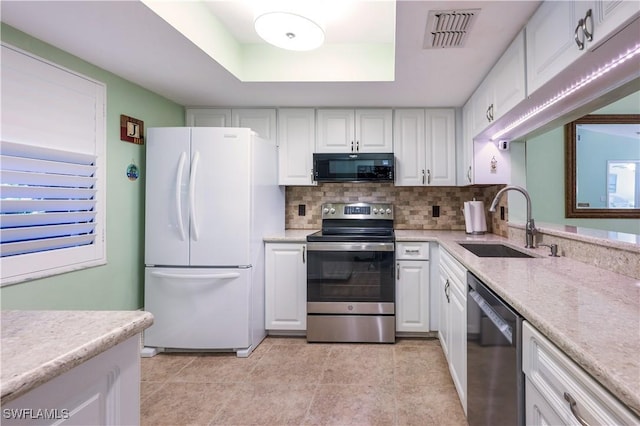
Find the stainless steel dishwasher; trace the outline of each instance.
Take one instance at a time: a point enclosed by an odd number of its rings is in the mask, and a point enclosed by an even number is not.
[[[468,291],[467,306],[467,416],[469,426],[484,425],[524,425],[524,377],[521,364],[522,340],[522,317],[503,301],[476,277],[468,271],[467,276]]]

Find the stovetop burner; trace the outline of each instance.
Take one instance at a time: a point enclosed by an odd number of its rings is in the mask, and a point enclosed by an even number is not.
[[[308,236],[306,241],[315,242],[321,241],[332,242],[349,242],[353,241],[362,242],[390,242],[394,241],[393,220],[393,206],[389,204],[378,203],[374,204],[368,203],[354,203],[350,204],[338,203],[330,203],[322,205],[322,230]]]

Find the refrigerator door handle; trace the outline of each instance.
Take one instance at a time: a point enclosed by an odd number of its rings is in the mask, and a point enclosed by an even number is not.
[[[181,201],[181,179],[186,159],[186,153],[182,152],[180,156],[176,178],[175,202],[176,212],[178,220],[178,228],[180,236],[180,240],[183,241],[185,240],[185,232],[183,224],[182,210]]]
[[[198,241],[198,228],[196,215],[195,202],[195,194],[196,190],[195,186],[195,182],[200,155],[199,151],[196,151],[193,157],[192,162],[189,185],[189,194],[190,214],[192,237],[194,241]]]
[[[198,275],[188,274],[170,273],[154,271],[150,274],[155,277],[164,278],[190,279],[200,280],[221,279],[231,279],[240,277],[240,273],[232,273],[210,274]]]

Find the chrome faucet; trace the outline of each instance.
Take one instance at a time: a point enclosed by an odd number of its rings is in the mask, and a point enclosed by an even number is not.
[[[517,191],[521,193],[525,196],[527,205],[526,234],[526,243],[525,248],[535,248],[535,238],[536,230],[534,220],[531,216],[531,201],[530,197],[528,193],[524,188],[517,186],[506,186],[498,192],[493,200],[489,209],[490,212],[495,212],[498,203],[501,197],[506,191],[513,190]]]

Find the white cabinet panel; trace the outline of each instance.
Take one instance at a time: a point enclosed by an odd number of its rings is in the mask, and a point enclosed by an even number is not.
[[[455,111],[452,109],[427,109],[425,117],[425,133],[426,137],[427,169],[426,184],[434,186],[454,186],[456,182],[455,139]]]
[[[394,152],[397,165],[395,186],[454,186],[456,181],[455,139],[455,111],[451,109],[396,109],[394,120]]]
[[[310,108],[278,109],[278,139],[279,161],[279,185],[291,185],[304,186],[317,184],[313,179],[313,154],[315,147],[315,110]]]
[[[267,243],[265,251],[265,274],[265,304],[266,330],[306,330],[306,287],[307,283],[306,272],[306,244],[286,243]]]
[[[422,260],[398,260],[396,267],[396,331],[405,332],[429,332],[429,306],[430,302],[429,293],[429,262]]]
[[[526,27],[527,44],[526,48],[527,62],[527,82],[528,94],[535,92],[538,88],[548,81],[586,52],[586,49],[579,49],[575,39],[577,31],[579,34],[578,21],[585,16],[586,11],[593,8],[593,2],[561,1],[545,1],[539,8],[529,21]]]
[[[40,386],[20,397],[2,406],[3,412],[2,425],[136,425],[140,423],[140,336],[136,335]],[[8,418],[5,413],[23,413],[23,418]],[[43,414],[45,409],[49,415]]]
[[[392,109],[364,109],[355,111],[355,129],[356,151],[361,152],[374,152],[387,153],[393,151],[392,138]]]
[[[264,138],[276,143],[277,138],[276,115],[276,110],[272,108],[239,109],[221,108],[189,108],[185,110],[186,126],[193,127],[237,127],[250,128]]]
[[[552,418],[555,424],[578,424],[577,414],[589,425],[640,425],[640,418],[623,405],[579,366],[560,350],[529,323],[525,321],[523,325],[522,354],[522,367],[526,377],[527,389],[536,388],[536,393],[525,392],[526,417],[534,424],[546,418]],[[575,402],[575,407],[571,408],[571,402]],[[544,404],[539,401],[544,400]]]
[[[439,263],[441,292],[440,303],[440,322],[439,335],[443,349],[447,358],[451,375],[462,405],[466,414],[467,382],[466,374],[467,360],[467,347],[466,280],[466,269],[445,250],[440,247],[440,265]]]
[[[187,109],[185,113],[186,117],[186,126],[193,127],[232,127],[231,114],[231,109],[205,108],[194,108],[192,109]]]
[[[392,109],[365,109],[361,110],[345,109],[317,109],[317,135],[315,152],[322,153],[363,152],[379,152],[384,153],[393,151],[392,136]]]
[[[272,141],[274,144],[277,143],[276,116],[276,109],[258,108],[260,109],[232,109],[232,123],[233,127],[249,128],[256,132],[263,138]]]

